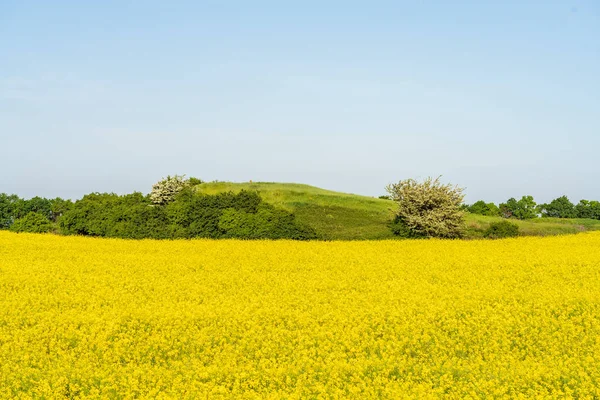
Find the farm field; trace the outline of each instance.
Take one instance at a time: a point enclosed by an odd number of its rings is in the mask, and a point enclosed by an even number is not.
[[[0,398],[417,398],[548,397],[599,398],[600,387],[600,232],[554,237],[530,237],[493,241],[396,241],[320,242],[209,240],[171,241],[100,239],[0,232]]]

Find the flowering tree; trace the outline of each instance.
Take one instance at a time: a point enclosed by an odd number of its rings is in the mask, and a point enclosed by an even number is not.
[[[173,201],[179,192],[190,185],[190,181],[185,179],[185,175],[179,176],[178,174],[173,176],[167,176],[152,186],[152,190],[150,194],[150,198],[153,203],[159,205],[164,205]]]
[[[398,205],[397,218],[398,222],[408,229],[413,236],[454,238],[462,236],[462,232],[464,224],[464,213],[460,210],[464,198],[463,189],[449,184],[442,184],[439,177],[435,179],[429,178],[421,182],[411,179],[403,180],[397,183],[389,185],[386,188],[392,200],[396,201]]]

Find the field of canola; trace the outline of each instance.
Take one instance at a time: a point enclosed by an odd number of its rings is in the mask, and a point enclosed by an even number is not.
[[[600,398],[600,232],[548,238],[525,238],[497,241],[271,242],[263,241],[129,241],[0,232],[0,398],[376,398],[457,398],[508,397]]]

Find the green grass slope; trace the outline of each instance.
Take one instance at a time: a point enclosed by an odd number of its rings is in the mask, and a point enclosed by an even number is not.
[[[326,190],[304,184],[259,182],[251,183],[211,182],[195,186],[198,192],[212,194],[229,191],[237,192],[243,189],[258,191],[265,201],[295,213],[298,220],[313,227],[322,238],[333,240],[374,240],[395,238],[386,224],[393,218],[396,206],[393,201]],[[526,221],[511,221],[519,225],[521,234],[540,236],[576,233],[589,230],[600,230],[600,221],[585,219],[571,219],[539,218]],[[491,223],[501,221],[500,217],[487,217],[466,213],[467,238],[480,238]]]
[[[303,184],[273,183],[258,182],[254,183],[241,183],[218,182],[199,184],[196,188],[201,193],[212,194],[227,191],[237,192],[243,189],[258,191],[263,199],[267,202],[295,213],[298,220],[313,227],[322,238],[334,240],[393,239],[394,236],[386,224],[393,216],[395,205],[392,201],[363,196],[330,191]]]

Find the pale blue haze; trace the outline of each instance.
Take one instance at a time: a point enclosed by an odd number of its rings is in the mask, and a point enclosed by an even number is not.
[[[573,200],[600,197],[600,0],[484,2],[404,1],[44,1],[0,0],[0,192],[75,198],[92,191],[147,192],[153,182],[168,174],[186,174],[208,180],[301,182],[335,190],[371,195],[383,194],[385,184],[404,178],[443,175],[445,180],[467,187],[468,200],[500,201],[530,193],[542,202],[566,194]]]

